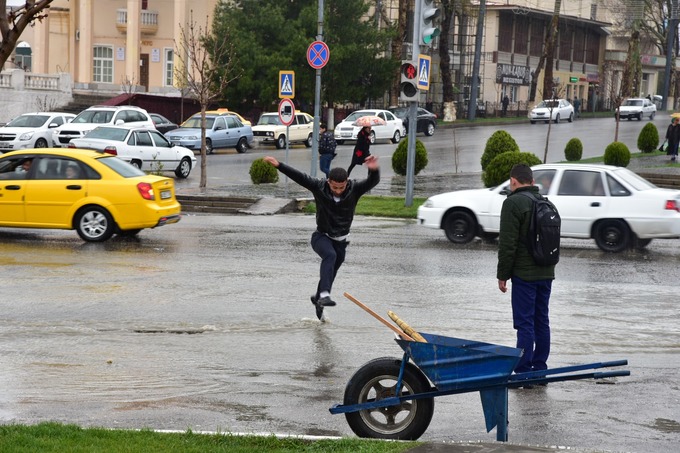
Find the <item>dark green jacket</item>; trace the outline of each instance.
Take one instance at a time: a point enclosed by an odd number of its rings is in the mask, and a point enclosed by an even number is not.
[[[531,191],[538,198],[542,198],[538,191],[538,186],[527,186],[519,188],[509,195],[504,202],[501,210],[497,275],[498,280],[509,280],[513,275],[527,281],[532,281],[554,279],[554,265],[548,266],[540,266],[536,264],[531,256],[525,241],[528,231],[533,210],[533,202],[530,198],[517,194],[522,191]]]

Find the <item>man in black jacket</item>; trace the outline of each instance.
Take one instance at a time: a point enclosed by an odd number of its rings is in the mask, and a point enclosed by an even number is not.
[[[321,257],[320,278],[315,295],[311,295],[311,301],[316,307],[316,316],[323,321],[323,307],[337,305],[330,296],[333,283],[339,269],[344,261],[355,210],[360,197],[376,186],[380,180],[378,158],[372,155],[367,157],[364,163],[369,170],[367,180],[349,180],[347,172],[344,168],[334,168],[330,170],[328,178],[314,178],[269,156],[262,158],[297,183],[311,192],[314,197],[316,205],[316,231],[312,234],[311,245],[314,251]]]

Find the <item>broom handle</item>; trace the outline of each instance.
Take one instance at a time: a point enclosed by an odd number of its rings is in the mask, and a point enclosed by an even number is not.
[[[401,337],[406,340],[411,341],[415,340],[404,332],[397,328],[391,323],[376,313],[364,304],[346,292],[345,291],[344,296],[350,300],[370,314],[389,328]]]

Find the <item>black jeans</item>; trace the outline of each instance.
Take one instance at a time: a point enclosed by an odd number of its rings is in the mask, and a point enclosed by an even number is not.
[[[346,249],[350,241],[337,241],[330,238],[322,233],[316,231],[312,234],[311,241],[311,245],[313,249],[322,259],[320,267],[320,277],[317,289],[316,296],[318,297],[320,293],[326,291],[330,292],[334,281],[338,271],[345,259]]]

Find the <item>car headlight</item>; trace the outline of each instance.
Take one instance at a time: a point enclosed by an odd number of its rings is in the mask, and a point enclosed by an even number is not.
[[[434,204],[430,198],[429,198],[421,205],[424,207],[428,208],[432,208]]]
[[[274,137],[274,133],[272,131],[268,131],[267,134],[268,137]]]
[[[186,136],[188,137],[184,137],[184,139],[189,140],[197,140],[201,139],[197,136]]]
[[[27,132],[22,134],[19,136],[19,140],[24,141],[30,140],[34,134],[34,131],[30,131],[32,132]]]

